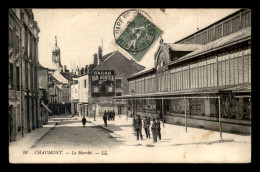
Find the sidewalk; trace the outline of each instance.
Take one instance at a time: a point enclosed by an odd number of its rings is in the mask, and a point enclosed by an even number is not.
[[[27,150],[31,148],[34,145],[43,137],[52,129],[54,128],[56,124],[55,120],[54,120],[50,118],[48,121],[49,121],[47,125],[43,125],[43,127],[33,130],[29,133],[25,134],[26,135],[22,138],[16,141],[10,142],[9,145],[9,151]]]
[[[151,145],[171,146],[189,145],[194,144],[207,144],[227,142],[251,143],[251,135],[247,136],[235,134],[225,133],[222,132],[222,139],[221,141],[219,132],[215,131],[208,130],[196,128],[192,128],[188,127],[186,134],[185,127],[186,126],[182,126],[170,124],[163,124],[161,121],[161,130],[162,140],[160,140],[154,144],[152,142],[152,133],[150,129],[151,140],[146,138],[144,129],[142,129],[142,132],[144,140],[137,141],[135,133],[132,126],[132,122],[133,118],[129,117],[127,121],[126,115],[120,115],[120,118],[118,115],[115,117],[115,121],[107,121],[107,127],[104,126],[104,122],[102,117],[97,117],[95,122],[93,118],[87,118],[87,120],[98,126],[111,132],[111,136],[117,138],[123,139],[127,145],[133,145],[140,144],[148,146]]]

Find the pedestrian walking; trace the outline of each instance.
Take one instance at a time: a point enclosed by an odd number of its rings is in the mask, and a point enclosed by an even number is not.
[[[86,120],[85,116],[83,116],[82,121],[83,126],[85,129]]]
[[[133,124],[132,122],[133,129],[133,133],[136,133],[136,127],[135,129],[136,123],[136,119],[137,118],[133,117]]]
[[[161,139],[161,132],[160,121],[158,117],[156,122],[157,126],[156,124],[157,130],[157,134],[160,141]]]
[[[107,120],[110,121],[109,113],[109,109],[107,112]]]
[[[114,122],[115,117],[115,113],[113,109],[112,115],[112,119]]]
[[[108,115],[110,115],[108,117],[110,122],[112,119],[112,113],[113,112],[109,111]]]
[[[151,122],[150,121],[150,117],[148,117],[147,120],[147,130],[148,138],[150,138],[150,128]]]
[[[141,139],[142,140],[143,140],[142,131],[141,133],[142,126],[142,122],[140,118],[140,116],[138,116],[135,123],[135,127],[137,136],[137,140],[139,140],[139,135]]]
[[[143,121],[143,126],[145,131],[146,137],[147,139],[149,137],[148,132],[148,128],[147,121],[148,123],[147,117],[146,115]]]
[[[106,128],[107,126],[107,117],[106,110],[103,116],[104,124]]]
[[[156,126],[157,124],[155,120],[154,118],[153,121],[151,128],[153,137],[153,143],[157,142],[157,129],[156,128],[158,127]]]

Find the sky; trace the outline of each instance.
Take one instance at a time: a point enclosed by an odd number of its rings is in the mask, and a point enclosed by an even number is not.
[[[47,68],[51,66],[52,58],[52,50],[55,44],[55,36],[57,36],[57,42],[61,52],[61,64],[66,66],[71,72],[71,67],[79,66],[79,68],[85,67],[87,65],[93,63],[93,54],[98,52],[98,47],[103,43],[103,55],[104,55],[119,49],[113,44],[114,40],[113,31],[114,24],[119,15],[129,9],[33,9],[34,18],[37,22],[40,29],[38,51],[39,60],[40,64]],[[165,13],[158,9],[141,9],[150,16],[154,24],[161,29],[164,33],[162,37],[165,43],[173,43],[197,31],[197,25],[199,29],[201,29],[234,12],[240,9],[232,9],[165,9]],[[139,63],[148,69],[154,67],[154,55],[159,46],[159,39],[156,42]]]

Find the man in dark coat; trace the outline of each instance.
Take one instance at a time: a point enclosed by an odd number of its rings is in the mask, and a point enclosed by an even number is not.
[[[112,119],[114,122],[115,116],[115,112],[113,110],[112,115]]]
[[[133,124],[132,122],[133,129],[133,133],[136,133],[136,119],[137,118],[133,117]]]
[[[150,121],[150,117],[148,117],[147,120],[147,130],[148,138],[150,138],[150,128],[151,122]]]
[[[142,141],[143,139],[143,137],[141,132],[142,126],[142,122],[140,118],[140,116],[138,116],[135,123],[135,127],[137,135],[137,140],[139,140],[139,135],[141,139]]]
[[[107,127],[107,115],[105,110],[103,117],[105,127]]]
[[[154,118],[153,121],[151,128],[153,137],[153,143],[157,142],[157,124]]]
[[[83,116],[82,121],[84,129],[85,128],[86,120],[85,116]]]
[[[145,131],[146,137],[147,139],[149,137],[150,139],[149,132],[149,128],[147,116],[146,116],[144,120],[143,121],[143,126]]]
[[[109,122],[110,120],[110,111],[107,112],[107,118]]]
[[[161,139],[161,132],[160,121],[158,117],[156,122],[157,126],[156,124],[157,128],[157,134],[159,138],[160,141]]]

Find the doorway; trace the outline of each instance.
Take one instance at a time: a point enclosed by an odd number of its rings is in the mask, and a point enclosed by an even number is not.
[[[122,106],[118,106],[118,115],[121,115],[123,111],[124,107]]]

